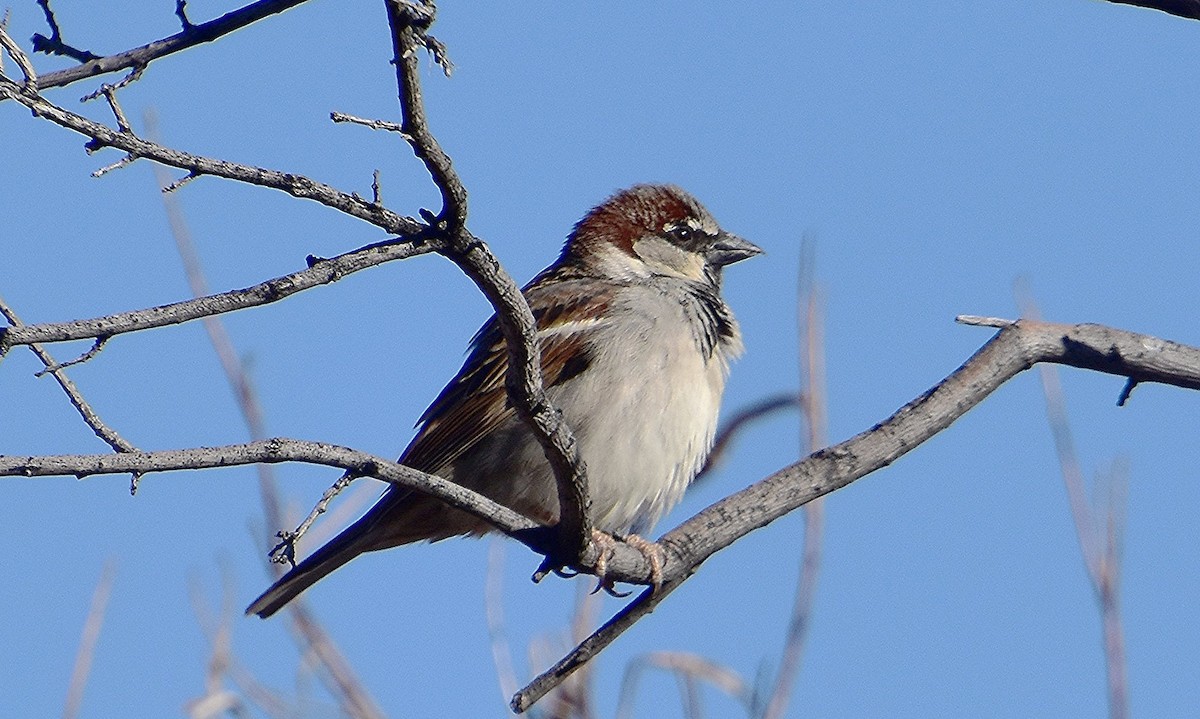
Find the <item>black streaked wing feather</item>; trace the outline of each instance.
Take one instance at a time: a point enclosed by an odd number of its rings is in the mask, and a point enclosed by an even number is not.
[[[420,430],[401,457],[401,463],[419,470],[437,474],[444,470],[490,432],[515,414],[506,396],[505,382],[508,360],[506,343],[494,316],[481,329],[473,340],[470,353],[463,366],[417,422]],[[597,283],[596,279],[551,281],[540,276],[524,292],[534,310],[542,352],[543,381],[547,388],[569,379],[585,369],[589,360],[585,333],[570,330],[569,324],[584,322],[606,312],[617,286]]]

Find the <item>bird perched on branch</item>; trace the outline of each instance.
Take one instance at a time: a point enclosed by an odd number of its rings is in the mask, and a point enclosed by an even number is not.
[[[578,222],[558,258],[523,289],[537,323],[546,392],[574,433],[588,472],[592,524],[604,533],[646,532],[680,497],[703,464],[713,440],[729,362],[743,351],[738,325],[721,295],[722,268],[761,253],[762,249],[721,229],[710,213],[690,194],[672,185],[639,185],[613,195]],[[419,431],[399,460],[402,464],[462,484],[543,524],[555,524],[559,509],[556,481],[541,446],[508,403],[504,384],[509,355],[495,316],[476,335],[464,365],[420,418]],[[483,534],[491,528],[485,521],[430,497],[393,484],[362,517],[292,569],[249,606],[247,613],[270,616],[309,586],[362,553],[423,540]]]

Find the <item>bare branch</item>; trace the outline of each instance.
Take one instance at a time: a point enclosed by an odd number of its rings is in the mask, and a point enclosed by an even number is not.
[[[36,92],[0,78],[0,100],[7,98],[14,99],[41,117],[90,138],[86,146],[89,153],[107,147],[123,150],[129,157],[103,171],[143,158],[187,171],[195,175],[210,175],[282,191],[299,198],[312,200],[374,225],[391,234],[415,234],[422,229],[420,223],[355,195],[342,192],[330,186],[299,175],[198,156],[163,146],[139,137],[130,132],[116,130],[64,109],[50,102]]]
[[[118,125],[118,132],[127,133],[133,132],[131,126],[116,96],[116,91],[124,85],[113,85],[105,83],[94,93],[84,98],[85,101],[101,96],[105,97],[116,120]],[[132,75],[124,80],[125,84],[132,81]]]
[[[476,284],[495,308],[510,353],[506,383],[509,398],[520,417],[528,424],[541,445],[557,479],[560,507],[556,548],[546,559],[552,566],[587,561],[599,554],[591,545],[592,529],[588,512],[588,492],[585,466],[570,430],[546,397],[542,381],[540,353],[534,318],[520,290],[487,247],[467,230],[467,193],[450,160],[429,129],[424,110],[418,63],[420,49],[428,46],[425,32],[434,19],[435,7],[427,0],[418,4],[401,0],[385,0],[393,42],[403,130],[418,158],[422,160],[441,193],[443,205],[436,224],[445,231],[449,243],[440,251],[457,264]]]
[[[50,373],[59,384],[84,421],[98,437],[118,452],[136,451],[136,447],[126,440],[118,433],[104,422],[85,399],[74,383],[63,371],[64,367],[87,359],[98,351],[102,342],[99,338],[95,346],[81,357],[65,364],[59,364],[39,343],[29,343],[30,348],[46,368],[41,374]],[[0,332],[20,331],[24,326],[15,312],[0,297],[0,313],[10,324],[9,328]],[[137,478],[136,472],[131,486],[135,491]],[[0,349],[4,337],[0,335]]]
[[[146,452],[136,451],[117,454],[58,455],[31,456],[0,455],[0,476],[17,476],[28,477],[72,475],[81,478],[93,475],[155,472],[239,466],[256,463],[302,462],[345,469],[363,476],[370,476],[434,496],[452,506],[488,520],[500,530],[512,535],[523,535],[539,526],[527,518],[459,485],[370,454],[331,444],[284,438],[274,438],[242,444]]]
[[[1068,418],[1065,395],[1057,369],[1051,365],[1041,365],[1039,371],[1048,420],[1055,447],[1077,537],[1086,571],[1093,588],[1101,614],[1110,719],[1126,719],[1129,715],[1126,666],[1122,622],[1119,606],[1119,549],[1124,503],[1123,495],[1118,499],[1114,490],[1124,475],[1115,468],[1105,481],[1108,491],[1104,508],[1104,531],[1100,528],[1096,515],[1096,507],[1089,502],[1083,474]],[[1017,300],[1023,315],[1039,321],[1039,310],[1028,287],[1019,282],[1016,290]],[[1118,406],[1123,406],[1137,380],[1130,377],[1118,400]]]
[[[24,90],[34,93],[38,92],[39,81],[35,71],[28,57],[21,48],[7,32],[3,22],[0,22],[0,46],[14,61],[22,72],[25,83]]]
[[[379,119],[368,119],[355,116],[340,112],[335,111],[330,113],[330,119],[336,123],[348,123],[361,125],[374,130],[383,130],[400,134],[404,139],[409,140],[411,139],[404,131],[401,124],[390,121]]]
[[[131,132],[115,131],[55,105],[29,89],[0,79],[0,98],[12,98],[55,123],[90,137],[89,150],[111,147],[125,151],[128,157],[110,167],[118,167],[140,157],[188,171],[193,176],[208,174],[276,189],[320,203],[372,223],[394,234],[421,235],[431,245],[421,250],[436,249],[451,258],[472,278],[497,309],[511,357],[507,383],[516,411],[530,424],[545,449],[560,483],[560,538],[552,554],[563,556],[557,563],[579,562],[597,553],[590,545],[586,480],[573,438],[560,416],[547,401],[543,390],[534,320],[518,288],[485,245],[466,230],[466,192],[446,156],[428,129],[421,101],[416,52],[430,43],[423,30],[433,18],[432,6],[403,4],[389,0],[387,6],[393,33],[405,131],[443,194],[443,208],[436,227],[426,228],[411,218],[404,218],[374,203],[300,176],[191,155],[137,137]],[[44,335],[23,340],[11,330],[0,336],[0,353],[15,344],[117,334],[122,331],[170,324],[222,311],[205,308],[205,300],[194,301],[117,316],[129,323],[126,327],[85,327],[88,321],[57,326],[60,331],[69,326],[71,331],[54,340]],[[249,306],[265,303],[266,298],[226,293],[220,298]],[[267,283],[256,288],[273,300],[276,296]],[[445,244],[432,248],[435,239],[445,236]]]
[[[330,502],[351,484],[357,478],[352,472],[347,472],[337,479],[323,494],[309,514],[294,531],[280,530],[276,536],[280,541],[270,550],[269,555],[273,563],[281,564],[286,562],[290,567],[295,567],[295,546],[298,540],[305,535],[319,516],[325,513]]]
[[[307,269],[279,277],[245,288],[155,307],[71,322],[18,326],[0,330],[0,356],[13,346],[104,337],[181,323],[196,319],[275,302],[298,292],[336,281],[347,275],[382,264],[440,250],[442,242],[423,233],[364,246],[329,259],[310,258]]]
[[[259,0],[207,22],[187,27],[181,32],[136,48],[109,56],[89,59],[78,66],[47,74],[42,79],[40,86],[46,88],[65,86],[81,80],[127,69],[143,68],[151,62],[165,56],[214,40],[257,21],[304,3],[308,0]],[[58,38],[57,25],[52,23],[53,36]],[[52,50],[38,47],[35,35],[35,48],[46,53]]]
[[[35,373],[35,377],[41,377],[47,374],[79,364],[86,362],[97,356],[107,342],[108,337],[97,337],[93,343],[92,347],[78,357],[74,359],[61,363],[57,363]]]
[[[984,326],[1000,328],[1006,327],[1012,325],[1015,321],[1006,319],[991,317],[972,315],[960,315],[955,318],[956,323],[975,326]]]
[[[783,716],[791,699],[792,689],[800,670],[809,629],[823,551],[824,505],[821,497],[803,506],[805,520],[800,569],[783,651],[775,678],[775,682],[761,719],[773,719]],[[826,398],[823,323],[820,293],[812,278],[813,266],[811,243],[805,241],[801,248],[799,317],[802,361],[801,380],[803,394],[808,400],[804,405],[807,433],[802,441],[803,453],[808,453],[827,444],[828,407]]]
[[[315,654],[334,686],[334,693],[341,703],[346,714],[353,719],[384,719],[384,715],[356,676],[352,668],[331,639],[304,604],[293,603],[290,615],[293,628],[300,636],[300,641]]]
[[[715,552],[798,508],[891,463],[947,427],[1009,379],[1043,361],[1190,389],[1200,389],[1200,349],[1157,338],[1093,324],[1069,325],[1019,320],[1004,328],[950,376],[876,426],[848,440],[822,450],[708,507],[658,540],[665,550],[662,586],[658,593],[644,592],[566,656],[513,697],[511,707],[521,713],[655,607]],[[618,545],[608,564],[609,577],[644,584],[650,580],[648,564],[632,549]]]

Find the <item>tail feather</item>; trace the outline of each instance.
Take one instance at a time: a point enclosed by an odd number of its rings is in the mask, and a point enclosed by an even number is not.
[[[364,552],[373,551],[424,540],[433,541],[463,534],[482,534],[490,526],[468,513],[453,509],[434,498],[405,491],[389,490],[367,513],[280,578],[247,608],[246,614],[255,614],[263,618],[269,617],[309,587]]]
[[[364,549],[359,548],[361,534],[351,531],[357,528],[352,525],[328,543],[303,560],[274,583],[247,608],[246,615],[255,614],[264,619],[274,614],[281,608],[309,587],[362,553]]]
[[[411,541],[418,537],[388,537],[386,532],[378,532],[380,526],[403,526],[403,522],[389,521],[403,515],[406,507],[412,507],[414,498],[408,492],[389,489],[365,514],[282,576],[247,608],[246,615],[255,614],[264,619],[270,616],[312,585],[364,552]]]

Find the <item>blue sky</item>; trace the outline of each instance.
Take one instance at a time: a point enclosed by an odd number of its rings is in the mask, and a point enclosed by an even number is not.
[[[426,72],[429,119],[471,192],[471,225],[522,283],[552,259],[574,220],[616,188],[643,181],[674,181],[698,195],[724,224],[768,252],[727,272],[727,295],[743,325],[748,351],[731,374],[727,410],[797,386],[796,276],[801,238],[812,240],[826,303],[830,436],[835,442],[866,429],[952,371],[991,335],[953,322],[957,313],[1015,316],[1013,282],[1024,279],[1048,320],[1101,322],[1198,346],[1198,94],[1191,69],[1200,65],[1200,23],[1096,1],[913,3],[443,3],[436,29],[458,67],[451,80]],[[1027,372],[908,457],[828,498],[826,549],[807,654],[789,717],[1100,717],[1106,712],[1098,614],[1079,558],[1036,376]],[[59,713],[91,593],[107,560],[117,575],[81,716],[172,716],[202,692],[207,649],[190,593],[218,604],[225,576],[239,610],[265,586],[259,500],[253,469],[149,476],[131,499],[124,478],[5,480],[0,525],[6,578],[0,590],[0,717]],[[436,190],[397,137],[328,122],[330,110],[395,119],[396,93],[381,2],[316,2],[155,65],[120,97],[135,125],[153,107],[164,143],[200,154],[296,172],[366,195],[377,167],[388,206],[407,215],[437,204]],[[416,417],[458,367],[467,341],[491,310],[450,262],[426,256],[380,268],[226,320],[262,395],[270,434],[341,443],[392,457],[407,444]],[[148,164],[90,178],[118,154],[84,155],[81,139],[8,103],[0,104],[0,293],[29,323],[91,316],[179,300],[188,292]],[[1119,459],[1129,464],[1122,590],[1132,710],[1136,716],[1192,717],[1200,703],[1200,572],[1195,392],[1145,385],[1117,409],[1122,379],[1067,370],[1062,374],[1085,473],[1092,477]],[[485,631],[483,589],[489,542],[457,540],[362,557],[308,593],[309,602],[390,716],[505,716]],[[612,716],[624,667],[637,656],[659,649],[699,652],[753,679],[775,667],[798,567],[802,522],[798,513],[757,532],[705,564],[698,575],[600,657],[595,676],[599,715]],[[244,441],[242,421],[199,324],[121,337],[72,375],[100,413],[138,447],[153,449]],[[204,178],[178,192],[214,290],[237,288],[302,267],[306,254],[329,256],[382,238],[372,227],[278,193]],[[29,352],[15,350],[0,365],[0,453],[103,452]],[[522,678],[533,674],[524,647],[565,630],[576,582],[528,583],[538,558],[511,542],[506,548],[504,604]],[[176,32],[171,3],[56,3],[66,40],[103,54]],[[660,530],[796,459],[800,429],[794,414],[759,424],[743,436],[718,475],[689,495]],[[304,716],[334,716],[334,706],[300,670],[283,622],[236,618],[232,634],[237,657],[265,683],[303,701]],[[290,506],[305,513],[334,474],[292,465],[278,469]],[[634,716],[682,717],[671,678],[644,678]],[[34,2],[14,3],[9,28],[20,41],[45,30]],[[76,102],[93,84],[48,92],[55,102],[107,121],[103,106]],[[710,716],[738,716],[732,701],[706,689]],[[216,16],[234,4],[192,1],[194,20]],[[84,347],[54,348],[64,360]],[[36,58],[44,72],[62,61]]]

